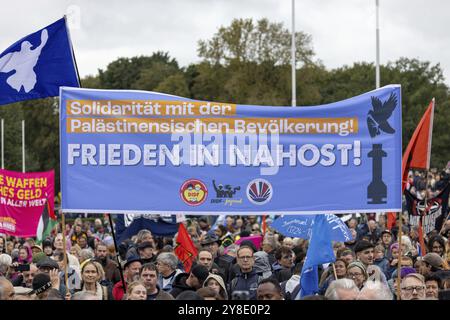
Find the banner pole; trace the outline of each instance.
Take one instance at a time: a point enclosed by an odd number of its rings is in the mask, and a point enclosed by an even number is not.
[[[337,276],[335,265],[335,263],[332,263],[332,265],[334,276],[336,280],[338,279]]]
[[[22,120],[22,172],[25,173],[25,120]]]
[[[119,252],[118,248],[115,234],[114,229],[113,222],[111,216],[112,215],[108,213],[109,222],[111,227],[111,230],[113,238],[114,246],[115,246],[116,258],[118,265],[121,279],[124,290],[125,292],[126,290],[125,281],[124,279],[122,267],[119,258]]]
[[[292,62],[291,60],[292,67],[291,65],[292,73],[292,106],[295,107],[297,103],[296,100],[296,59],[295,54],[296,56],[295,29],[295,0],[292,0],[292,29],[291,50],[291,55]]]
[[[380,38],[379,19],[379,0],[376,0],[376,88],[377,90],[380,86]]]
[[[64,265],[64,277],[66,290],[66,294],[69,293],[68,282],[67,263],[67,246],[65,232],[65,215],[62,211],[61,213],[62,217],[62,232],[64,248],[63,247]]]
[[[4,169],[4,119],[1,119],[1,168]]]
[[[397,300],[400,300],[401,298],[400,294],[401,290],[401,267],[402,249],[402,245],[401,241],[402,235],[402,213],[400,210],[399,215],[399,222],[398,241],[399,247],[397,271]]]

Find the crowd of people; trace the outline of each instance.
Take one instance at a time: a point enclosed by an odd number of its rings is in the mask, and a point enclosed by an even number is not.
[[[55,228],[52,235],[39,244],[32,238],[0,237],[0,300],[185,300],[352,300],[357,299],[368,300],[426,300],[448,299],[450,288],[450,220],[445,221],[442,230],[435,230],[425,236],[426,252],[421,252],[417,228],[409,226],[406,213],[399,246],[399,225],[388,229],[386,214],[341,215],[354,237],[353,241],[333,243],[336,261],[319,267],[319,291],[317,295],[302,296],[300,282],[301,273],[308,247],[308,240],[286,237],[270,227],[272,216],[263,222],[261,216],[227,216],[222,223],[215,223],[215,216],[186,216],[184,223],[197,252],[189,269],[184,261],[180,261],[176,253],[176,237],[160,237],[145,228],[129,239],[119,243],[117,252],[113,239],[111,227],[105,217],[93,219],[78,217],[62,228],[61,223]],[[419,173],[410,177],[409,189],[419,195],[422,191],[437,192],[444,184],[440,173],[429,177]]]

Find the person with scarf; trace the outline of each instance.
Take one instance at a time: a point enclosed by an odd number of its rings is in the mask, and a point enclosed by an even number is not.
[[[88,292],[96,296],[98,300],[113,300],[112,292],[110,287],[107,287],[100,284],[102,269],[100,271],[101,265],[93,261],[88,261],[82,266],[81,273],[82,280],[81,285],[81,289],[75,292]]]

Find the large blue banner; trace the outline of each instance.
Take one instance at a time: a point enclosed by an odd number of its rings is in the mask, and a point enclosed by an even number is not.
[[[273,107],[197,101],[161,93],[126,90],[100,90],[63,87],[60,92],[61,170],[62,208],[64,212],[123,213],[259,214],[266,213],[278,214],[376,212],[401,211],[401,89],[399,85],[391,85],[336,103],[311,107]]]

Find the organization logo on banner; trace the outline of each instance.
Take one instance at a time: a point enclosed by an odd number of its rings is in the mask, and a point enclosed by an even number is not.
[[[227,205],[231,206],[234,204],[242,204],[242,198],[236,199],[233,197],[235,196],[237,192],[241,190],[241,186],[233,186],[229,184],[227,184],[223,185],[222,183],[216,184],[216,183],[215,179],[212,182],[216,194],[215,198],[211,199],[211,204],[216,204],[223,203],[226,207]]]
[[[195,179],[190,179],[185,181],[182,185],[180,189],[180,195],[183,201],[187,204],[191,206],[196,206],[200,205],[205,202],[208,192],[206,185],[202,181]]]
[[[270,201],[272,197],[273,193],[273,189],[271,184],[267,180],[263,179],[254,179],[248,184],[247,189],[247,196],[251,203],[259,205],[263,205]]]

